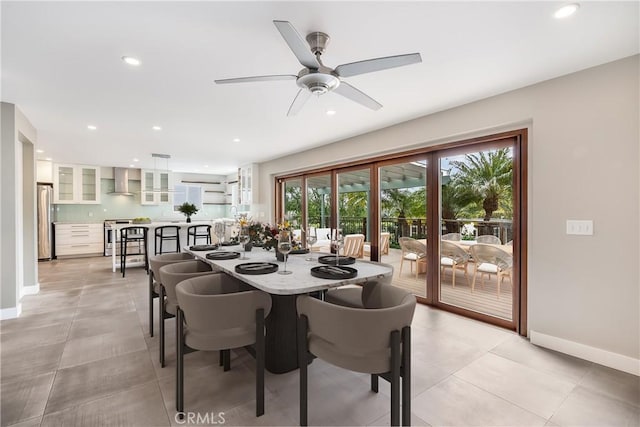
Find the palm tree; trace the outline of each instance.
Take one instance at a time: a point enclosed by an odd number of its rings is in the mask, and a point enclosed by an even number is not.
[[[453,177],[452,183],[456,194],[456,199],[463,205],[475,203],[482,206],[485,212],[483,221],[489,221],[493,213],[498,210],[501,197],[510,196],[512,189],[512,182],[513,162],[511,157],[510,148],[505,148],[494,151],[480,152],[466,155],[464,161],[452,161],[451,164],[458,170]]]

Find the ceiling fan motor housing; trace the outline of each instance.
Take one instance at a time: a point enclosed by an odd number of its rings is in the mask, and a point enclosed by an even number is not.
[[[314,94],[319,95],[332,91],[339,86],[340,82],[339,78],[334,74],[333,70],[322,66],[320,69],[316,70],[303,69],[298,75],[296,82],[299,87],[305,88]]]

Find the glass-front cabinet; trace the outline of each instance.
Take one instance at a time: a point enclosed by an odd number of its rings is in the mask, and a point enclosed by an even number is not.
[[[54,203],[59,204],[100,204],[100,168],[95,166],[54,164]]]
[[[141,204],[146,205],[150,205],[171,204],[172,174],[170,171],[162,170],[147,170],[143,169],[141,172],[141,185],[142,189],[141,200]]]

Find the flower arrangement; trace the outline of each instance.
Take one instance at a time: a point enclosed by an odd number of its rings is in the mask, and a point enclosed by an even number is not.
[[[261,246],[266,250],[276,249],[278,244],[280,233],[285,232],[291,233],[291,224],[289,221],[285,220],[275,225],[253,221],[246,218],[240,218],[239,223],[240,227],[245,228],[249,234],[250,240],[254,246]],[[300,242],[293,240],[292,239],[293,249],[299,249],[302,247]]]
[[[474,225],[474,223],[467,223],[462,226],[461,230],[461,234],[462,240],[475,240],[476,236],[476,229]]]

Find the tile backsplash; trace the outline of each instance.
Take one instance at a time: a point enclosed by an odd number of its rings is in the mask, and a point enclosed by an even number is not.
[[[161,205],[155,206],[141,205],[140,180],[129,180],[129,189],[134,195],[128,196],[109,194],[114,191],[114,179],[101,179],[101,204],[54,204],[54,221],[63,222],[100,222],[106,219],[148,217],[154,220],[177,220],[184,219],[183,214],[173,211],[172,205]],[[230,205],[204,205],[202,209],[192,217],[193,220],[221,218],[230,216]]]

